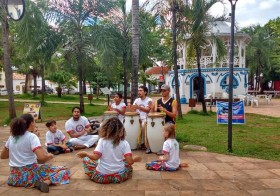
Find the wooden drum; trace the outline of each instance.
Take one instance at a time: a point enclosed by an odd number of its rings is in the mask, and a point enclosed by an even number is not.
[[[147,118],[147,133],[146,135],[152,152],[157,152],[162,149],[164,141],[163,134],[162,135],[163,129],[163,127],[165,123],[165,113],[162,113],[157,112],[153,113],[148,113]]]
[[[139,113],[137,112],[126,112],[125,115],[124,123],[124,127],[126,131],[126,136],[125,138],[128,142],[132,150],[137,149],[137,145],[138,137],[140,129],[140,125],[139,118],[140,120]]]
[[[103,115],[103,120],[106,120],[112,117],[118,117],[118,112],[114,111],[105,111]]]

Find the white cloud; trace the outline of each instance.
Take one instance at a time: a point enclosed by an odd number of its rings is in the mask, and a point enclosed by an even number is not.
[[[239,26],[244,27],[246,26],[259,24],[262,25],[266,24],[270,19],[274,19],[278,17],[280,17],[280,0],[238,0],[236,5],[235,14],[235,19]],[[222,15],[223,11],[224,10],[226,14],[230,13],[231,11],[231,6],[229,1],[227,0],[223,0],[225,8],[222,7],[224,6],[220,3],[214,6],[211,12],[212,15],[217,16]]]
[[[272,4],[271,4],[266,1],[265,2],[261,2],[259,8],[261,9],[259,10],[264,10],[268,9],[272,7]]]

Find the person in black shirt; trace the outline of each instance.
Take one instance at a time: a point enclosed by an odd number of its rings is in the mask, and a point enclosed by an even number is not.
[[[164,112],[166,115],[165,119],[165,123],[171,123],[175,124],[177,113],[177,101],[169,96],[170,92],[170,86],[163,84],[161,87],[162,98],[158,99],[155,104],[153,111],[158,112]]]

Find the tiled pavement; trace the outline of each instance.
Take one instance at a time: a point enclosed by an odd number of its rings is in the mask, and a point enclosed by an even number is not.
[[[189,168],[183,168],[175,172],[165,172],[147,171],[144,166],[146,162],[151,161],[156,159],[156,154],[151,154],[147,155],[142,151],[133,151],[133,155],[141,155],[142,161],[133,165],[134,169],[132,179],[120,184],[101,185],[90,181],[83,171],[81,160],[75,156],[75,152],[56,156],[50,163],[56,165],[64,165],[71,169],[71,175],[70,184],[58,186],[51,186],[49,195],[121,195],[125,196],[150,195],[199,195],[244,196],[248,195],[259,196],[276,196],[280,195],[280,162],[271,161],[249,158],[245,158],[206,152],[194,152],[181,150],[180,155],[181,161],[189,164]],[[8,160],[0,160],[0,195],[39,195],[44,194],[35,189],[17,188],[7,186],[6,181],[9,173]],[[0,135],[0,149],[2,150],[4,142],[7,138],[9,134],[9,128],[1,128]],[[44,141],[45,129],[44,124],[38,122],[38,126],[41,131],[40,139],[43,145]],[[63,127],[65,121],[58,121],[58,127],[64,131]],[[94,149],[89,149],[86,151],[91,151]]]

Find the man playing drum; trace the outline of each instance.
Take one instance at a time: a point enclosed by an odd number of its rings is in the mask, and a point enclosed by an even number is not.
[[[140,97],[136,99],[131,107],[131,109],[139,113],[141,121],[141,133],[142,131],[141,137],[141,141],[140,143],[141,147],[146,147],[146,154],[151,153],[151,150],[148,143],[145,131],[146,130],[147,112],[148,114],[153,107],[153,103],[151,98],[147,97],[148,89],[146,86],[140,86],[138,89],[138,95]]]
[[[157,100],[153,109],[153,111],[158,112],[162,112],[166,114],[165,121],[165,123],[171,123],[175,124],[177,113],[177,101],[170,97],[169,98],[170,90],[170,86],[163,84],[161,87],[162,98],[161,98]]]
[[[90,123],[86,117],[82,116],[81,117],[80,108],[75,106],[72,110],[72,116],[67,122],[66,120],[65,127],[66,131],[69,135],[72,138],[68,141],[73,144],[73,148],[76,150],[77,149],[81,149],[88,148],[92,146],[97,142],[99,138],[98,135],[88,135],[91,129]]]

